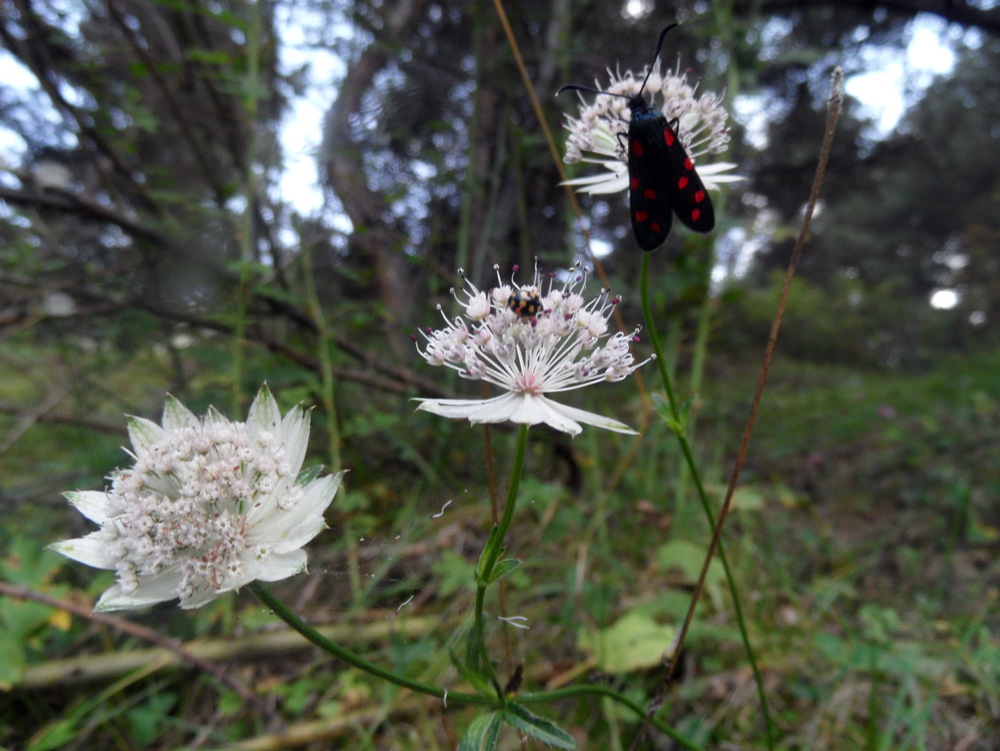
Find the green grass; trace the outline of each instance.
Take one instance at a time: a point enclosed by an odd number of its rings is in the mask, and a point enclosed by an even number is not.
[[[922,373],[812,365],[779,358],[772,372],[739,495],[725,538],[784,749],[989,749],[1000,686],[1000,620],[997,615],[1000,464],[996,459],[1000,426],[1000,354],[942,358]],[[536,691],[568,680],[602,681],[643,704],[656,689],[660,654],[684,611],[708,535],[693,498],[685,498],[678,514],[678,454],[667,432],[652,428],[632,455],[627,440],[590,430],[572,442],[535,430],[509,549],[525,563],[506,583],[507,613],[529,617],[531,631],[509,630],[514,662],[525,661],[525,690]],[[460,682],[446,659],[473,603],[471,571],[491,522],[482,469],[482,430],[420,417],[378,420],[375,413],[357,439],[414,457],[392,471],[359,465],[330,520],[333,529],[310,545],[311,574],[274,587],[316,623],[354,622],[363,655],[403,673],[459,690]],[[18,688],[21,667],[69,657],[146,648],[128,637],[7,598],[0,600],[9,643],[5,674],[13,687],[0,714],[0,745],[22,748],[40,727],[80,744],[173,748],[207,728],[210,747],[265,732],[264,722],[217,685],[191,672],[162,671],[77,687]],[[476,712],[423,701],[330,662],[309,650],[234,658],[230,669],[262,695],[277,694],[280,717],[288,723],[348,720],[319,743],[361,748],[453,748]],[[37,423],[0,456],[10,514],[1,534],[4,577],[66,598],[74,587],[97,596],[93,572],[35,552],[48,541],[86,529],[56,494],[91,482],[125,460],[119,436],[95,437],[81,428]],[[755,748],[763,744],[760,710],[724,584],[712,575],[689,640],[678,684],[660,715],[698,744]],[[696,444],[714,495],[720,499],[756,378],[755,363],[718,363],[697,403]],[[176,637],[227,636],[235,643],[270,620],[249,597],[240,596],[191,614],[166,606],[128,617]],[[571,731],[584,748],[627,748],[637,727],[636,718],[601,700],[582,699],[532,707]],[[414,616],[433,616],[438,627],[411,636],[364,641],[367,624],[400,623]],[[499,622],[489,620],[487,633],[504,682],[510,673]],[[493,430],[502,495],[513,435]],[[140,377],[131,393],[123,382],[119,401],[145,403],[149,392]],[[27,383],[7,382],[4,400],[30,399]],[[355,562],[361,575],[361,591],[350,575]],[[490,598],[486,612],[496,615],[500,606]],[[454,503],[435,520],[446,499]]]

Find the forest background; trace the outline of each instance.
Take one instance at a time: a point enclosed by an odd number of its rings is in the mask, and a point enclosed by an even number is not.
[[[338,624],[361,651],[406,673],[448,676],[448,639],[473,599],[468,574],[491,524],[481,429],[413,412],[412,396],[471,396],[468,384],[428,370],[410,342],[417,328],[435,324],[461,269],[481,287],[499,267],[555,269],[599,257],[628,323],[638,322],[638,265],[623,196],[581,197],[583,215],[574,215],[496,4],[452,2],[4,0],[0,15],[0,459],[0,580],[86,605],[110,582],[43,549],[45,543],[90,531],[60,495],[64,490],[104,488],[108,471],[125,463],[125,413],[157,418],[168,391],[197,412],[212,404],[236,420],[265,380],[283,405],[314,405],[311,456],[351,475],[327,517],[332,529],[310,544],[311,573],[279,588],[312,622]],[[679,19],[662,55],[706,91],[722,92],[733,119],[729,160],[745,178],[716,197],[718,229],[705,238],[678,228],[654,259],[654,301],[683,399],[692,399],[692,440],[717,499],[729,475],[818,156],[832,68],[845,71],[848,96],[726,539],[783,749],[996,749],[999,717],[1000,331],[1000,9],[992,2],[678,2],[668,10],[648,0],[607,3],[511,0],[502,4],[544,117],[562,152],[564,115],[577,113],[575,96],[552,96],[561,83],[606,83],[606,71],[646,66],[662,26]],[[645,427],[639,448],[591,429],[573,440],[540,427],[534,435],[515,542],[532,562],[508,581],[507,598],[533,625],[510,636],[531,687],[573,679],[605,681],[643,701],[656,689],[664,626],[682,618],[709,536],[670,430],[644,418],[642,390],[622,384],[581,404]],[[265,736],[266,722],[202,672],[145,669],[147,642],[21,596],[0,598],[0,745],[12,748],[240,746]],[[288,640],[255,648],[273,623],[250,596],[220,600],[192,614],[165,605],[129,618],[182,641],[221,640],[220,662],[319,748],[454,748],[470,715],[388,688]],[[722,582],[710,578],[664,718],[693,741],[717,749],[762,745],[761,709]],[[558,719],[584,747],[626,748],[636,720],[597,700],[558,704]],[[906,52],[947,49],[954,63],[938,73],[905,69]],[[903,64],[903,76],[877,100],[862,85],[873,74]],[[880,125],[874,103],[901,102],[902,116]],[[514,434],[492,430],[501,469]],[[115,652],[136,662],[102,662]]]

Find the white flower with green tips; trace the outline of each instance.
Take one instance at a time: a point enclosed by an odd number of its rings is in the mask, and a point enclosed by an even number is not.
[[[426,344],[418,351],[430,365],[453,368],[462,378],[490,383],[505,392],[498,396],[484,399],[420,399],[418,409],[453,419],[467,419],[473,423],[496,423],[508,421],[529,425],[544,424],[575,436],[582,431],[582,423],[625,434],[637,433],[623,422],[557,402],[549,396],[600,383],[622,381],[648,360],[637,363],[630,350],[631,343],[638,340],[638,331],[609,333],[609,319],[619,300],[604,290],[588,302],[581,293],[587,277],[579,266],[569,271],[561,285],[550,280],[545,290],[536,270],[533,284],[520,286],[503,282],[498,275],[498,285],[487,293],[465,278],[465,288],[454,296],[465,312],[451,319],[441,311],[446,325],[442,329],[421,331]]]
[[[72,505],[102,528],[83,537],[52,544],[51,549],[89,566],[116,571],[116,582],[101,597],[95,609],[102,611],[130,609],[179,598],[181,607],[189,610],[256,580],[269,582],[281,580],[306,570],[307,557],[302,547],[326,527],[323,515],[337,491],[343,475],[317,477],[317,470],[299,474],[305,455],[309,430],[309,413],[296,406],[284,416],[266,385],[258,392],[246,422],[231,422],[212,407],[204,418],[196,416],[173,397],[167,397],[161,425],[143,418],[129,417],[129,431],[135,459],[133,467],[112,473],[107,491],[76,491],[65,494]]]

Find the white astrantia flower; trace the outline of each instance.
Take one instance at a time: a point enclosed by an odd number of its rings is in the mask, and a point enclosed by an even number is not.
[[[737,166],[730,162],[698,163],[701,156],[722,154],[728,147],[730,136],[726,124],[729,115],[721,103],[721,98],[713,93],[697,94],[679,68],[661,75],[657,61],[642,90],[643,77],[629,71],[622,75],[609,72],[610,84],[603,91],[628,97],[642,92],[647,95],[654,110],[659,110],[669,122],[678,119],[677,135],[692,160],[697,163],[697,173],[708,190],[718,190],[722,184],[742,180],[740,176],[725,174]],[[568,117],[566,127],[569,132],[564,162],[591,162],[604,168],[603,172],[569,180],[564,182],[590,194],[610,194],[628,189],[627,155],[623,146],[631,115],[626,98],[597,94],[593,104],[588,104],[581,93],[580,119]]]
[[[83,537],[51,544],[53,550],[89,566],[116,571],[116,583],[103,594],[95,608],[100,611],[131,609],[179,598],[181,608],[192,609],[255,580],[277,581],[306,570],[306,554],[301,548],[326,527],[323,515],[338,489],[343,473],[318,478],[316,469],[299,474],[305,454],[309,430],[309,414],[298,406],[282,417],[277,403],[265,384],[256,397],[246,422],[231,422],[212,408],[205,417],[197,417],[173,397],[167,397],[161,425],[143,418],[129,417],[129,430],[135,461],[131,468],[114,471],[108,491],[78,491],[64,494],[72,505],[102,528]]]
[[[609,318],[620,299],[604,290],[588,302],[581,293],[586,283],[586,274],[578,264],[559,286],[551,275],[544,291],[537,269],[532,284],[521,286],[502,282],[497,269],[498,286],[489,291],[481,291],[465,277],[465,289],[453,294],[465,312],[451,319],[442,311],[445,327],[421,332],[426,344],[417,350],[430,365],[450,367],[465,379],[486,381],[505,391],[502,395],[487,399],[420,399],[418,409],[453,419],[467,419],[473,423],[494,423],[508,421],[531,425],[543,423],[574,436],[582,431],[581,423],[621,433],[637,433],[622,422],[553,401],[548,395],[603,382],[623,380],[645,362],[636,363],[630,351],[630,342],[638,340],[638,332],[609,334]]]

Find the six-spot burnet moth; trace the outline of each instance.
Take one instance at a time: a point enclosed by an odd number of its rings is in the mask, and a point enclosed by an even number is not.
[[[555,94],[568,90],[577,90],[626,98],[630,114],[627,135],[627,147],[631,224],[638,244],[645,251],[652,251],[664,242],[670,231],[673,212],[690,229],[703,233],[711,231],[715,224],[714,211],[706,190],[678,136],[678,120],[667,121],[665,116],[649,104],[643,94],[646,83],[659,55],[667,32],[679,24],[673,23],[661,31],[654,56],[638,93],[633,95],[617,94],[572,84],[563,85]]]

